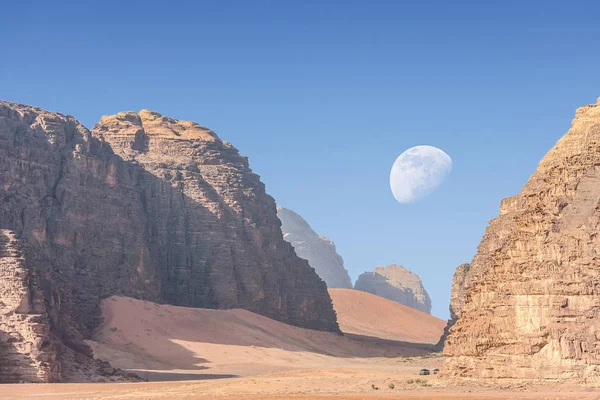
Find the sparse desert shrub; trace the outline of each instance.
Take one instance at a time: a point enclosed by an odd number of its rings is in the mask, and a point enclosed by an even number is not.
[[[405,382],[408,384],[414,384],[420,387],[428,387],[432,386],[427,380],[421,379],[410,379]]]
[[[379,390],[379,388],[374,384],[372,384],[371,387],[373,390]]]
[[[388,385],[389,389],[394,389],[395,387],[394,383],[391,383]]]

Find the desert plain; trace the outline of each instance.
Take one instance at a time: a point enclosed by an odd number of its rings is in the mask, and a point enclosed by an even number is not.
[[[129,383],[106,382],[100,375],[97,383],[15,384],[0,386],[1,399],[67,399],[71,400],[116,399],[122,400],[149,399],[425,399],[600,399],[600,390],[562,384],[539,384],[517,380],[496,382],[490,387],[487,383],[452,379],[437,375],[420,376],[419,371],[424,368],[432,371],[443,366],[444,358],[434,347],[445,326],[445,322],[427,314],[368,293],[347,289],[329,289],[343,335],[304,329],[281,323],[245,310],[213,310],[162,305],[125,297],[109,297],[100,304],[104,321],[88,342],[97,358],[109,360],[112,366],[134,373],[148,381]]]

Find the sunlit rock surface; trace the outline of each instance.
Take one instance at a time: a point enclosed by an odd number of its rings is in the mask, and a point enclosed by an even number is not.
[[[464,282],[470,269],[470,264],[461,264],[456,268],[453,278],[450,303],[449,309],[450,313],[450,319],[449,319],[442,335],[437,345],[437,349],[442,349],[449,333],[450,329],[457,321],[463,306],[465,299],[465,287]]]
[[[597,380],[600,373],[600,234],[600,106],[595,104],[578,108],[571,128],[544,157],[520,194],[501,201],[499,216],[491,222],[460,288],[455,287],[453,297],[460,297],[462,304],[455,313],[458,317],[446,342],[444,353],[447,357],[444,373],[448,375],[481,378],[534,378],[568,380]]]

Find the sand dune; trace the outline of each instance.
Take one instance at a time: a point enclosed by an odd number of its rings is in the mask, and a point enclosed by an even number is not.
[[[495,389],[475,385],[455,384],[434,375],[422,377],[417,373],[422,367],[431,369],[441,366],[442,357],[427,352],[424,357],[413,357],[431,346],[406,343],[411,340],[434,343],[444,323],[435,318],[366,293],[338,289],[330,291],[342,328],[357,335],[355,339],[334,334],[307,330],[283,324],[244,310],[212,310],[167,306],[121,297],[106,298],[101,305],[105,320],[90,342],[97,357],[108,360],[116,366],[136,371],[152,380],[174,380],[207,379],[203,381],[101,384],[0,385],[1,399],[25,399],[37,398],[71,400],[113,399],[123,400],[196,398],[230,400],[243,398],[257,400],[294,399],[299,400],[332,399],[438,399],[442,400],[481,399],[595,399],[598,395],[576,387],[548,387],[546,382],[534,388],[517,381]],[[239,377],[234,379],[210,379]]]
[[[113,297],[103,300],[101,307],[104,321],[89,342],[96,357],[111,362],[114,366],[133,371],[150,380],[210,379],[253,375],[303,369],[346,368],[397,370],[400,364],[396,361],[397,357],[419,356],[429,351],[430,346],[397,342],[393,340],[412,338],[409,334],[397,329],[388,332],[383,328],[364,330],[354,329],[353,332],[372,335],[380,330],[387,333],[387,341],[377,342],[367,339],[346,337],[331,333],[314,331],[287,325],[245,310],[220,310],[198,309],[163,305],[122,297]],[[348,296],[338,296],[335,292],[336,302],[347,308]],[[397,318],[405,318],[405,314],[400,314]],[[417,370],[419,366],[415,365],[410,368]]]
[[[437,343],[447,322],[428,314],[372,294],[350,289],[328,289],[332,298],[341,330],[346,334],[359,335],[375,338],[416,343],[424,343],[433,344]]]

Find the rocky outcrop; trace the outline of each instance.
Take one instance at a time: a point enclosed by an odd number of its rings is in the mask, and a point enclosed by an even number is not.
[[[266,194],[264,185],[249,168],[247,158],[240,155],[233,145],[223,141],[212,131],[190,121],[179,121],[145,109],[138,114],[130,112],[102,118],[92,133],[128,163],[140,166],[146,174],[135,181],[140,197],[140,211],[145,220],[144,243],[139,244],[131,256],[133,266],[158,276],[161,297],[171,305],[222,308],[241,307],[293,325],[320,330],[338,330],[331,302],[324,283],[309,266],[307,262],[297,257],[292,247],[283,238],[274,200]],[[118,182],[121,178],[116,170],[110,177]]]
[[[0,102],[0,228],[14,231],[21,240],[24,268],[38,280],[39,290],[29,285],[30,296],[42,298],[52,337],[67,348],[57,356],[60,362],[93,355],[84,341],[98,324],[100,299],[110,295],[122,295],[163,303],[196,307],[225,308],[240,307],[298,326],[320,330],[339,331],[326,287],[306,261],[297,257],[291,245],[283,240],[273,199],[265,193],[264,186],[231,144],[221,141],[213,132],[194,123],[174,120],[153,112],[125,113],[103,118],[92,134],[72,117],[12,103]],[[62,366],[62,380],[69,380],[69,368]]]
[[[360,275],[355,284],[354,289],[371,293],[421,311],[430,314],[431,310],[431,300],[420,279],[417,275],[399,265],[392,264],[386,267],[376,267],[373,272],[366,272]]]
[[[299,257],[308,261],[310,265],[325,282],[328,288],[352,288],[352,282],[347,270],[344,268],[343,259],[336,251],[334,243],[325,237],[319,236],[302,217],[293,211],[281,207],[277,207],[277,214],[282,224],[283,239],[292,244],[296,253]]]
[[[456,321],[459,317],[464,305],[466,296],[465,291],[465,280],[466,280],[470,270],[470,264],[466,263],[458,266],[453,277],[450,304],[449,308],[451,320]]]
[[[52,382],[60,379],[60,365],[57,359],[56,346],[52,339],[42,294],[39,288],[35,274],[30,272],[25,265],[19,243],[13,232],[6,230],[0,230],[0,382],[8,383],[29,382]]]
[[[457,321],[463,306],[465,299],[465,287],[464,283],[470,268],[470,264],[461,264],[456,268],[453,278],[450,303],[449,309],[450,313],[450,318],[439,341],[436,346],[437,350],[442,350],[445,342],[449,334],[450,329]]]
[[[546,155],[519,195],[502,200],[500,215],[490,223],[464,280],[464,300],[446,343],[444,352],[447,357],[445,375],[481,378],[523,378],[585,380],[596,380],[600,370],[600,274],[598,267],[600,246],[598,231],[600,225],[600,106],[596,104],[579,108],[570,130]]]

